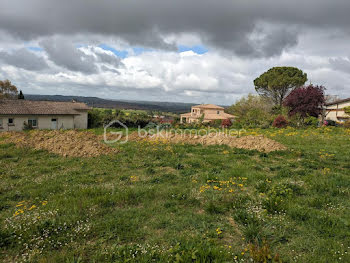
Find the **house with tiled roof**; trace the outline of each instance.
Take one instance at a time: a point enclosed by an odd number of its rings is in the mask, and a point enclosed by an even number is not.
[[[29,126],[35,129],[86,129],[88,125],[88,111],[90,108],[85,103],[73,102],[34,101],[24,100],[12,100],[2,99],[0,102],[0,131],[19,131],[23,130],[25,126]]]
[[[230,114],[225,113],[223,107],[212,104],[203,104],[195,106],[191,107],[191,112],[183,114],[180,115],[180,122],[183,123],[192,123],[197,122],[203,118],[203,122],[208,122],[218,120],[223,120],[228,119],[232,120],[236,117],[235,116]]]
[[[350,120],[350,116],[345,113],[345,108],[350,107],[350,98],[346,99],[339,100],[329,103],[326,104],[324,110],[324,114],[323,118],[326,120],[332,120],[338,122],[344,122],[348,120]]]

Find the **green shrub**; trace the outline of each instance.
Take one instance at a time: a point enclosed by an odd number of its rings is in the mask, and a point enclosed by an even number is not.
[[[348,120],[344,123],[344,127],[349,129],[350,127],[350,120]]]
[[[284,211],[286,207],[286,203],[293,193],[292,189],[284,185],[274,185],[267,193],[265,200],[263,201],[263,205],[266,210],[270,213],[282,212]]]
[[[272,125],[274,115],[272,111],[272,104],[268,101],[262,97],[249,94],[248,96],[241,99],[227,109],[227,112],[236,116],[237,118],[234,123],[234,128],[252,128],[257,127],[266,128]],[[236,126],[240,125],[240,127]]]
[[[26,123],[28,122],[24,122],[23,125],[23,130],[33,130],[33,127],[29,124]]]
[[[217,203],[212,201],[208,203],[205,208],[205,211],[209,213],[210,214],[221,214],[225,212],[225,208],[221,205],[218,203]]]
[[[319,124],[319,119],[315,117],[311,116],[310,116],[304,119],[304,125],[308,126],[317,127]]]

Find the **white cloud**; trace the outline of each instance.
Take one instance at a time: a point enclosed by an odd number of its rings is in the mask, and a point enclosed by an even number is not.
[[[349,61],[346,49],[336,51],[338,55],[324,54],[323,50],[313,49],[314,43],[309,41],[322,39],[330,46],[340,47],[343,45],[333,41],[324,31],[310,32],[304,29],[306,34],[314,36],[300,37],[297,46],[283,51],[281,55],[268,58],[246,58],[227,53],[213,47],[208,47],[210,51],[200,55],[190,51],[179,53],[173,51],[155,50],[136,55],[129,51],[130,56],[123,59],[116,56],[113,52],[105,50],[98,46],[102,43],[106,43],[117,49],[133,50],[130,46],[123,46],[116,38],[87,35],[84,43],[84,37],[80,35],[72,38],[68,36],[44,37],[31,42],[31,47],[37,43],[44,43],[45,50],[36,55],[48,65],[49,69],[36,72],[31,69],[29,64],[22,68],[7,64],[3,60],[0,66],[0,79],[8,78],[26,93],[55,94],[98,96],[106,98],[146,100],[177,101],[204,103],[231,104],[242,96],[250,93],[254,93],[253,80],[273,66],[295,66],[305,71],[313,84],[325,85],[329,94],[334,94],[343,97],[350,96],[350,85],[348,65]],[[187,35],[181,36],[188,46],[194,44],[198,39],[197,35]],[[0,51],[11,54],[10,43],[0,43]],[[15,48],[19,50],[28,47],[28,43],[16,44]],[[76,49],[77,44],[83,45]]]

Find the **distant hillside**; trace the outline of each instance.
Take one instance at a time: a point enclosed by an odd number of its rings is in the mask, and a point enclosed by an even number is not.
[[[161,102],[138,101],[114,100],[108,100],[95,97],[72,96],[54,95],[34,95],[26,94],[24,99],[38,101],[38,100],[51,101],[72,101],[73,99],[79,102],[83,102],[92,107],[100,108],[123,109],[148,110],[167,112],[181,113],[185,112],[189,112],[191,108],[194,104],[187,103]]]

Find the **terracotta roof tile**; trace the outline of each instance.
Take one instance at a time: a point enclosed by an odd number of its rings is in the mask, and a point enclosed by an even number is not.
[[[192,107],[197,108],[212,109],[224,109],[223,107],[212,104],[203,104],[194,106]]]
[[[326,103],[325,106],[329,106],[338,104],[348,102],[350,101],[350,98],[345,99],[339,100],[329,103]]]
[[[89,110],[90,109],[85,103],[71,102],[64,102],[42,101],[18,100],[8,100],[0,100],[0,114],[3,115],[79,115],[81,111]]]
[[[220,120],[227,119],[231,119],[235,118],[235,116],[230,114],[224,113],[220,113],[222,114],[205,114],[204,119],[213,120],[219,119]]]

